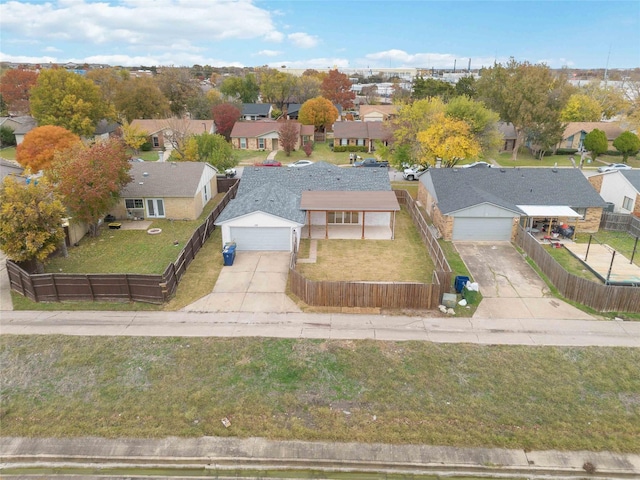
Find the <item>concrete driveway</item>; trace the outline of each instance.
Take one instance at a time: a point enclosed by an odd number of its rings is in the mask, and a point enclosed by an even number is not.
[[[475,313],[473,318],[536,318],[592,319],[593,317],[570,305],[552,296],[545,283],[509,242],[456,242],[455,246],[474,279],[479,285],[483,300]]]
[[[297,305],[285,294],[290,256],[289,252],[266,252],[238,251],[233,266],[224,266],[214,287],[212,293],[184,308],[185,311],[206,312],[231,312],[276,313],[301,312]]]

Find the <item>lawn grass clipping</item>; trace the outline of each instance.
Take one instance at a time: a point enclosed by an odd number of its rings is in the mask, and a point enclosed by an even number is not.
[[[403,208],[396,216],[395,240],[351,240],[331,239],[318,240],[317,263],[299,264],[296,267],[299,272],[310,280],[321,281],[355,281],[412,282],[431,283],[434,265],[407,211]]]
[[[0,349],[2,397],[1,418],[4,436],[100,436],[104,437],[229,436],[280,439],[377,442],[533,449],[640,451],[640,350],[631,348],[583,348],[491,346],[413,342],[341,341],[239,338],[235,339],[126,337],[1,336]],[[231,420],[228,430],[220,423],[224,416]]]

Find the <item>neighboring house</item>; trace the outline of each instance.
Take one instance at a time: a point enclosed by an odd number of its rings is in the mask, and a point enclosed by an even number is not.
[[[640,217],[640,170],[618,170],[590,176],[588,180],[599,193],[602,198],[607,202],[613,203],[615,213],[631,213]]]
[[[400,208],[385,170],[342,168],[322,161],[302,168],[275,168],[245,167],[239,186],[236,198],[230,202],[214,223],[222,227],[222,243],[235,242],[238,250],[268,250],[291,251],[301,238],[357,238],[394,239],[395,214]]]
[[[367,152],[372,152],[376,149],[374,143],[377,139],[386,145],[392,139],[392,134],[387,125],[381,122],[374,122],[344,121],[335,123],[333,128],[334,132],[334,146],[357,146],[364,147]]]
[[[360,105],[359,110],[359,119],[365,122],[380,122],[388,120],[395,117],[398,112],[398,105]]]
[[[206,133],[215,133],[215,128],[213,120],[197,120],[172,118],[170,119],[136,119],[131,122],[131,126],[138,129],[147,134],[148,140],[154,150],[172,149],[171,138],[177,135],[192,135]]]
[[[12,129],[15,136],[17,145],[21,144],[24,139],[24,136],[31,130],[37,126],[37,122],[33,117],[29,116],[18,116],[14,117],[0,117],[0,126],[4,126],[8,127]]]
[[[502,122],[498,122],[498,131],[502,134],[503,138],[503,143],[499,150],[501,152],[512,152],[515,147],[517,136],[516,130],[512,123]]]
[[[301,108],[303,104],[297,103],[290,103],[285,105],[286,119],[294,120],[298,120],[300,108]],[[342,107],[338,104],[334,104],[334,106],[338,111],[338,119],[335,121],[339,121],[342,117]]]
[[[122,189],[119,202],[109,213],[118,219],[164,218],[180,220],[194,220],[202,213],[204,207],[217,193],[216,171],[211,165],[201,162],[132,162],[129,173],[133,180]]]
[[[284,122],[278,122],[271,120],[264,120],[260,121],[245,122],[241,121],[235,123],[230,135],[232,146],[237,149],[258,150],[266,150],[273,151],[282,149],[279,139],[279,132]],[[305,125],[295,122],[299,132],[295,148],[297,150],[306,143],[313,139],[314,129],[313,125]]]
[[[118,135],[121,131],[121,126],[118,122],[114,122],[103,119],[104,120],[99,121],[93,136],[93,141],[107,141],[110,137]]]
[[[242,108],[241,119],[248,121],[254,121],[258,120],[271,119],[271,116],[273,108],[272,104],[258,103],[243,103]]]
[[[579,169],[516,168],[490,168],[476,169],[442,168],[429,170],[420,177],[418,199],[423,205],[444,239],[462,241],[509,241],[514,238],[517,225],[528,226],[539,220],[546,219],[575,226],[576,232],[597,232],[605,203]]]
[[[23,174],[24,168],[14,161],[3,159],[5,158],[0,158],[0,183],[4,181],[5,177],[9,176],[13,177],[17,180],[24,182],[26,178]]]
[[[561,142],[557,146],[557,148],[568,149],[582,149],[585,136],[593,130],[598,129],[604,131],[606,135],[609,149],[614,151],[613,141],[624,131],[617,122],[569,122],[564,131]]]

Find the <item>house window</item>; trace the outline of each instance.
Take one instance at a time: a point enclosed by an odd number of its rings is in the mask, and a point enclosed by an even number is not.
[[[144,208],[143,200],[141,199],[125,199],[125,207],[128,209],[140,209]]]
[[[356,145],[359,146],[364,146],[365,144],[365,139],[360,138],[356,140]]]
[[[246,149],[247,147],[247,139],[245,138],[240,138],[240,148],[242,149]]]
[[[152,136],[152,143],[154,148],[156,148],[160,146],[159,140],[158,136]]]
[[[358,224],[359,212],[342,212],[328,212],[328,224]]]
[[[209,200],[210,198],[209,193],[209,189],[207,184],[205,184],[203,190],[203,204],[206,204]]]
[[[566,139],[566,143],[565,148],[571,148],[573,147],[573,143],[574,137],[573,135]]]
[[[343,137],[340,141],[340,145],[343,146],[347,146],[348,144],[348,139],[344,138]]]
[[[265,149],[265,140],[263,138],[259,138],[258,141],[258,148],[261,149]]]
[[[633,204],[634,202],[632,198],[628,197],[625,196],[623,200],[622,205],[623,209],[630,211],[634,210],[633,209]]]
[[[580,220],[585,220],[587,209],[585,208],[580,208],[572,207],[572,209],[582,217]]]

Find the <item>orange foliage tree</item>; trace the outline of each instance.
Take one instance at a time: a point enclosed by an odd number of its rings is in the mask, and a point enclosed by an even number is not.
[[[353,101],[355,98],[355,93],[351,89],[352,84],[347,75],[342,73],[341,73],[336,69],[330,71],[323,79],[321,88],[323,97],[331,101],[332,103],[341,105],[343,109],[353,108]]]
[[[49,168],[56,152],[67,150],[75,144],[81,142],[80,137],[73,133],[62,127],[50,125],[35,128],[26,134],[22,143],[17,146],[16,155],[16,160],[23,166],[30,169],[33,173]]]
[[[35,71],[19,69],[12,69],[5,72],[0,79],[0,93],[3,99],[7,104],[9,112],[17,114],[27,114],[29,111],[29,96],[31,88],[35,85],[38,75]]]

